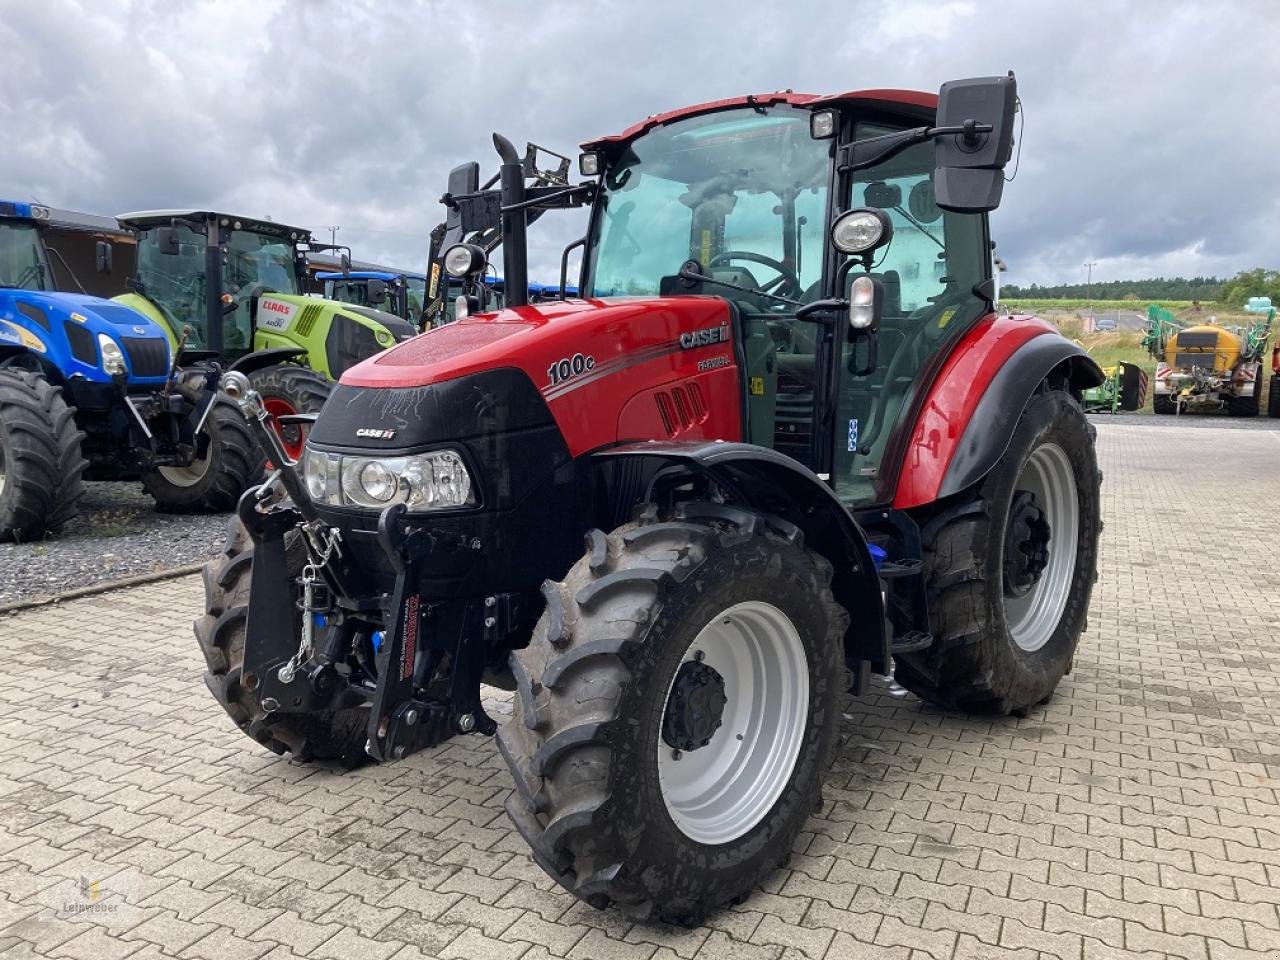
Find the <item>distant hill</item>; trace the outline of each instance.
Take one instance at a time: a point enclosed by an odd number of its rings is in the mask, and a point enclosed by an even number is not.
[[[1097,282],[1088,285],[1081,283],[1050,285],[1033,284],[1025,286],[1010,284],[1001,284],[1001,299],[1083,299],[1090,296],[1096,300],[1131,300],[1144,302],[1149,300],[1212,301],[1218,300],[1226,280],[1208,277],[1183,278],[1179,277]]]

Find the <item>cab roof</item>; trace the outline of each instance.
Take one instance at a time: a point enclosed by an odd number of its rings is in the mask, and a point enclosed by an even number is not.
[[[317,272],[314,277],[319,280],[366,279],[377,279],[389,282],[401,277],[418,280],[426,280],[426,275],[409,271],[361,270],[354,269],[347,273],[339,271],[331,271]]]
[[[120,222],[128,226],[142,228],[168,222],[176,218],[180,219],[197,220],[219,219],[232,223],[240,222],[244,229],[255,230],[280,235],[297,234],[296,240],[306,242],[311,236],[311,231],[306,228],[293,226],[263,218],[243,216],[226,212],[206,209],[157,209],[120,214],[117,218]]]
[[[122,238],[130,238],[129,231],[123,229],[115,218],[62,209],[32,202],[0,200],[0,217],[7,218],[31,220],[39,224],[46,224],[58,230],[108,234]]]
[[[937,111],[937,93],[900,89],[868,89],[848,91],[832,95],[821,95],[788,91],[746,95],[696,104],[653,115],[625,129],[621,133],[599,137],[581,144],[582,149],[589,150],[627,142],[656,127],[689,117],[745,106],[767,106],[785,104],[814,110],[826,106],[862,105],[904,110],[925,120]]]

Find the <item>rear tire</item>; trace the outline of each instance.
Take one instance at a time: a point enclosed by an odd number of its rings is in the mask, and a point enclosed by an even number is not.
[[[895,656],[895,680],[923,699],[940,706],[978,713],[1013,714],[1048,699],[1070,666],[1085,625],[1097,560],[1100,479],[1091,429],[1075,399],[1063,390],[1049,390],[1036,394],[1023,411],[1006,454],[981,482],[920,517],[929,608],[935,640],[928,650]],[[1025,495],[1040,490],[1041,519],[1048,522],[1045,565],[1031,587],[1026,586],[1027,567],[1018,565],[1016,554],[1006,565],[1006,551],[1027,551],[1036,544],[1029,532],[1040,528]],[[1075,524],[1064,523],[1062,517],[1075,517]]]
[[[719,504],[686,504],[670,522],[659,522],[654,508],[608,535],[592,530],[585,553],[562,582],[543,585],[549,603],[527,648],[511,655],[517,686],[514,715],[498,732],[498,745],[517,783],[506,809],[541,867],[566,889],[597,908],[615,903],[631,916],[691,925],[722,904],[743,899],[762,878],[789,858],[795,838],[821,801],[822,782],[836,736],[843,676],[842,640],[849,618],[831,597],[831,564],[803,546],[800,530],[783,521]],[[693,691],[702,690],[696,663],[725,670],[720,725],[713,731],[672,733],[670,715],[700,719],[702,706],[675,711],[677,674],[693,668]],[[669,736],[706,736],[675,757]],[[741,673],[742,657],[755,667]],[[744,705],[761,703],[759,715]]]
[[[84,434],[76,428],[75,409],[67,405],[60,387],[54,386],[41,374],[14,368],[0,369],[0,541],[34,541],[57,532],[76,513],[78,501],[85,491],[81,477],[88,464],[80,449]]]
[[[1144,405],[1148,388],[1148,380],[1146,372],[1136,364],[1121,362],[1119,376],[1121,382],[1119,404],[1121,410],[1128,412],[1138,411]]]
[[[1174,399],[1171,395],[1155,395],[1153,399],[1153,409],[1155,414],[1164,415],[1177,415],[1177,405]]]
[[[332,384],[321,375],[312,369],[293,364],[282,364],[257,371],[250,376],[251,384],[261,397],[267,409],[272,416],[319,413],[332,390]],[[288,454],[296,462],[301,455],[305,434],[300,426],[277,428]]]
[[[237,405],[223,393],[219,392],[201,430],[210,437],[205,459],[194,461],[188,468],[163,467],[143,475],[143,487],[156,501],[157,510],[164,513],[185,514],[230,511],[243,493],[261,475],[265,459]]]
[[[208,665],[204,682],[240,730],[279,756],[289,751],[297,761],[316,759],[336,761],[350,770],[368,759],[364,749],[369,714],[367,710],[322,711],[309,714],[264,713],[256,696],[241,683],[253,553],[253,543],[241,521],[232,519],[226,548],[221,557],[204,564],[205,612],[194,624],[195,636]],[[285,535],[287,563],[292,576],[299,576],[306,561],[306,552],[298,530]],[[293,596],[272,601],[289,603],[294,609],[294,634],[300,637],[301,615]]]
[[[1280,374],[1271,376],[1269,384],[1268,405],[1268,416],[1272,418],[1280,418]]]
[[[1252,396],[1246,397],[1228,397],[1226,404],[1228,415],[1235,417],[1258,417],[1261,407],[1260,402],[1263,382],[1260,370],[1254,382],[1254,391]]]

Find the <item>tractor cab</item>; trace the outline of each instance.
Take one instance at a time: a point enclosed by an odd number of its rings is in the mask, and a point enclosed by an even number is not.
[[[316,273],[315,279],[325,282],[324,295],[326,299],[380,309],[393,314],[406,321],[418,325],[425,302],[426,278],[423,274],[377,270],[351,270],[346,272],[332,271]]]

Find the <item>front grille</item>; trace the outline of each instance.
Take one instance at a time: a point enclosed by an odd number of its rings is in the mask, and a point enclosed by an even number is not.
[[[161,377],[168,373],[169,361],[167,340],[162,338],[121,338],[121,343],[127,356],[130,368],[134,377]]]
[[[64,329],[73,357],[82,363],[92,366],[98,366],[97,350],[93,333],[77,322],[66,320],[64,324]]]

